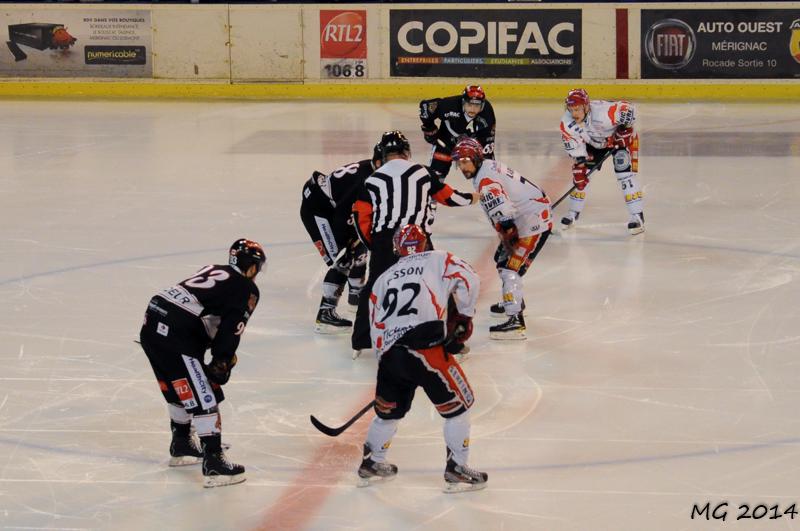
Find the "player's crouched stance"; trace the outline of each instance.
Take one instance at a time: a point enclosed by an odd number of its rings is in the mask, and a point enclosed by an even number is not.
[[[587,92],[583,89],[572,89],[565,99],[566,110],[560,125],[565,150],[573,161],[572,171],[575,188],[570,194],[569,213],[560,220],[564,231],[575,225],[585,205],[591,172],[599,170],[603,160],[610,155],[613,161],[614,171],[630,216],[627,227],[632,236],[644,232],[643,193],[637,177],[638,168],[639,136],[634,130],[635,108],[627,101],[616,101],[590,100]]]
[[[379,276],[370,295],[369,306],[372,342],[379,358],[375,402],[376,416],[371,423],[364,446],[363,460],[358,470],[359,486],[392,479],[396,476],[399,467],[386,461],[386,455],[400,419],[409,411],[417,387],[421,386],[445,421],[444,434],[447,450],[444,478],[444,493],[484,489],[489,475],[467,467],[470,432],[469,409],[474,401],[474,395],[464,372],[452,354],[460,352],[472,332],[472,321],[479,290],[479,277],[467,263],[445,251],[426,251],[428,244],[424,231],[418,225],[407,225],[398,230],[394,238],[394,248],[400,260]]]
[[[258,302],[259,290],[253,281],[267,260],[261,244],[240,238],[230,248],[228,265],[212,265],[204,267],[193,276],[156,294],[149,302],[140,334],[141,345],[148,358],[168,406],[172,435],[169,466],[191,465],[201,462],[205,488],[236,484],[245,481],[244,467],[230,462],[223,452],[221,437],[221,421],[218,406],[224,399],[222,386],[227,383],[237,361],[236,350],[247,323]],[[210,364],[204,364],[204,353],[210,347],[212,358]],[[200,439],[200,446],[191,435],[192,423]]]
[[[452,155],[464,177],[471,180],[480,197],[481,205],[487,217],[494,227],[500,239],[495,255],[496,268],[502,283],[502,302],[492,305],[491,314],[497,317],[508,317],[505,322],[490,327],[490,339],[507,340],[526,340],[525,330],[523,290],[523,277],[544,246],[551,232],[552,224],[549,199],[539,187],[514,170],[497,161],[491,160],[484,162],[481,145],[471,138],[465,137],[458,142]]]

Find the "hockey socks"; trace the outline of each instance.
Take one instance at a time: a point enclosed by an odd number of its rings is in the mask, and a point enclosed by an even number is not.
[[[361,464],[358,470],[358,487],[365,487],[376,482],[391,480],[396,476],[398,470],[397,466],[386,462],[386,454],[397,429],[398,419],[383,419],[375,416],[371,423],[363,449],[363,455]]]

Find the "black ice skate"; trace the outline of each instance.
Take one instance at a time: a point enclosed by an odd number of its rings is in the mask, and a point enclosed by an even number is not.
[[[641,233],[645,231],[644,224],[644,214],[640,213],[632,216],[631,220],[628,224],[627,227],[631,235],[636,235]]]
[[[522,312],[509,316],[508,320],[501,324],[491,326],[489,335],[490,339],[503,340],[523,340],[527,339],[525,332],[526,329],[524,319]]]
[[[357,291],[358,292],[350,292],[348,295],[348,305],[357,307],[359,302],[359,294],[361,294]]]
[[[472,469],[465,465],[458,465],[453,459],[448,450],[448,458],[444,476],[445,482],[443,492],[448,493],[454,493],[481,490],[487,486],[488,474]]]
[[[352,322],[339,316],[334,308],[320,308],[316,318],[316,323],[315,332],[322,334],[335,334],[349,332]]]
[[[169,463],[169,467],[176,467],[197,464],[203,459],[203,453],[198,442],[192,435],[185,437],[173,436],[169,449],[171,457]]]
[[[569,213],[561,219],[561,226],[562,230],[567,230],[574,226],[580,216],[580,212],[569,211]]]
[[[378,482],[383,482],[391,480],[397,475],[398,467],[393,464],[382,462],[376,462],[371,459],[371,452],[366,443],[363,448],[364,455],[360,466],[358,470],[358,487],[365,487]]]
[[[504,304],[501,302],[491,305],[490,309],[490,313],[492,317],[499,318],[504,318],[506,314],[505,313]],[[525,303],[523,299],[521,306],[521,310],[525,310]]]
[[[202,472],[204,477],[204,487],[208,488],[221,486],[232,485],[244,482],[246,478],[244,474],[245,470],[244,466],[230,462],[221,450],[216,452],[211,452],[206,455],[203,460]]]

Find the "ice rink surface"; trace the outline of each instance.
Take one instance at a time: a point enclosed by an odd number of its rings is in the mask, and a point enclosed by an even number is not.
[[[335,440],[321,435],[308,423],[309,413],[338,426],[372,398],[376,362],[370,354],[352,362],[348,337],[315,336],[312,329],[325,267],[298,219],[301,186],[314,169],[328,171],[368,156],[383,130],[398,128],[410,136],[416,161],[427,162],[429,152],[419,133],[416,104],[2,101],[0,113],[0,529],[193,529],[674,531],[678,530],[800,530],[800,467],[800,307],[800,104],[638,104],[647,233],[632,238],[626,232],[628,216],[610,165],[595,175],[579,227],[551,238],[525,278],[528,342],[490,342],[488,306],[500,296],[491,256],[497,241],[478,207],[439,210],[433,240],[474,264],[483,281],[472,351],[464,366],[475,391],[470,465],[490,473],[486,491],[454,495],[440,493],[445,454],[441,420],[421,391],[388,456],[401,470],[395,482],[355,489],[355,473],[369,415]],[[240,236],[262,241],[269,256],[269,269],[257,279],[263,296],[245,335],[221,415],[230,458],[247,466],[246,484],[203,490],[199,467],[168,469],[169,424],[166,409],[144,354],[134,342],[149,297],[207,264],[225,262],[227,247]],[[494,102],[498,118],[498,157],[558,198],[570,185],[570,171],[558,134],[561,104]],[[726,503],[726,520],[691,519],[692,507]],[[447,182],[465,191],[469,184],[454,169]],[[742,503],[761,519],[736,520]]]

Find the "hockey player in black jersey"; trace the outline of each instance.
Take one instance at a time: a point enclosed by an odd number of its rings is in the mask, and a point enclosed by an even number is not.
[[[228,265],[210,265],[201,269],[191,277],[157,293],[149,302],[140,334],[140,343],[149,360],[168,407],[171,423],[170,467],[194,464],[201,460],[205,488],[241,483],[245,480],[244,467],[230,462],[223,452],[221,440],[221,423],[218,404],[224,400],[222,386],[227,383],[237,360],[236,351],[247,323],[259,300],[259,291],[253,280],[266,264],[266,256],[261,244],[245,239],[238,239],[230,248]],[[191,435],[192,423],[200,439],[200,447]],[[210,348],[211,360],[207,365],[204,360],[205,351]]]
[[[479,141],[484,148],[485,158],[494,159],[495,130],[496,122],[494,111],[482,88],[477,85],[467,85],[461,95],[420,101],[420,111],[421,127],[425,140],[433,146],[430,168],[440,179],[444,179],[450,170],[452,162],[451,154],[459,138],[466,135]]]
[[[366,271],[367,249],[359,240],[351,219],[352,206],[363,183],[381,164],[381,155],[376,144],[372,158],[344,165],[327,175],[316,171],[303,185],[300,215],[307,232],[329,269],[323,280],[322,295],[316,319],[316,331],[323,334],[345,332],[352,326],[352,322],[339,316],[336,311],[340,297],[349,278],[350,293],[347,301],[353,305],[358,304],[358,294],[363,286]]]

